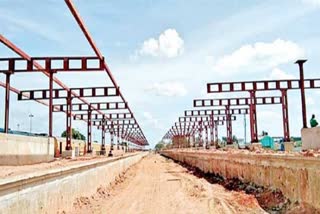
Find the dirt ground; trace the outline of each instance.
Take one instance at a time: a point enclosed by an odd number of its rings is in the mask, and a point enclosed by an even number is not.
[[[71,166],[76,165],[83,163],[88,163],[96,161],[103,161],[107,159],[111,159],[110,157],[102,156],[83,156],[72,159],[56,159],[53,161],[46,163],[42,163],[29,165],[13,166],[1,166],[0,175],[0,179],[17,176],[35,172],[38,171],[52,169],[59,168],[67,166]],[[129,155],[133,153],[127,153],[129,154],[123,154],[125,155]],[[114,157],[120,156],[122,155],[114,155]]]
[[[152,154],[145,158],[139,163],[130,168],[128,171],[118,178],[114,184],[107,188],[102,187],[98,189],[96,194],[92,196],[84,196],[78,199],[74,204],[74,209],[72,213],[117,213],[115,214],[128,213],[133,214],[137,213],[168,214],[172,213],[179,214],[196,214],[213,213],[217,214],[222,213],[265,213],[258,203],[254,196],[246,194],[242,192],[229,191],[220,185],[216,184],[211,184],[206,180],[195,176],[185,168],[159,155]]]

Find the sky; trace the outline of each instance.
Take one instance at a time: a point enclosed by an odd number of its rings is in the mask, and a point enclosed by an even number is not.
[[[138,0],[134,1],[112,0],[107,1],[99,0],[73,0],[75,4],[111,70],[114,77],[150,144],[152,148],[185,111],[193,108],[193,99],[249,96],[245,93],[206,94],[206,84],[212,82],[299,78],[298,66],[294,62],[298,59],[309,59],[305,65],[305,78],[319,78],[318,66],[320,57],[320,30],[319,26],[320,14],[320,0],[314,0],[230,0],[226,1],[222,0]],[[0,33],[31,56],[95,56],[63,0],[0,0]],[[32,101],[17,101],[16,94],[11,94],[10,128],[30,131],[29,114],[33,114],[32,131],[46,133],[48,129],[48,111],[46,107]],[[272,136],[283,136],[281,106],[277,105],[257,106],[258,132],[266,131]],[[108,86],[112,84],[105,72],[96,73],[60,73],[55,76],[70,87]],[[290,132],[292,136],[299,136],[302,125],[300,91],[288,91]],[[16,74],[12,76],[12,86],[22,90],[48,88],[48,80],[43,74],[37,73],[27,74]],[[312,113],[320,116],[319,103],[320,90],[315,89],[306,91],[308,119]],[[65,128],[65,115],[61,113],[54,113],[54,134],[59,136]],[[249,137],[249,127],[244,129],[244,118],[239,116],[233,124],[233,133],[242,139],[245,131]],[[0,125],[4,120],[4,89],[0,89]],[[0,57],[13,57],[17,55],[0,44]],[[72,126],[86,134],[86,122],[74,121]],[[280,95],[280,92],[259,92],[257,96],[270,95]],[[93,130],[94,140],[100,140],[102,134],[97,130]],[[220,136],[225,136],[225,127],[219,127]],[[88,101],[105,101],[106,99],[93,98]],[[5,75],[0,75],[0,81],[5,82]]]

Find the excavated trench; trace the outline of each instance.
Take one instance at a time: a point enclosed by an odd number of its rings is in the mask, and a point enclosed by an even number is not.
[[[222,186],[226,189],[232,191],[244,192],[247,194],[253,195],[257,200],[260,206],[267,212],[273,214],[282,214],[286,213],[293,214],[307,213],[320,214],[320,211],[307,204],[300,204],[296,202],[294,203],[290,201],[290,199],[285,197],[279,189],[275,189],[261,186],[255,184],[251,182],[244,182],[237,178],[227,179],[222,176],[218,174],[212,173],[205,173],[198,168],[179,161],[173,159],[166,156],[165,157],[172,160],[176,163],[186,168],[190,173],[199,178],[203,178],[212,184],[218,184]]]

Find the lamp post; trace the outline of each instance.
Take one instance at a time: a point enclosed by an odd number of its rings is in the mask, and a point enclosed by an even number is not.
[[[29,114],[30,122],[30,136],[32,132],[32,118],[35,116],[33,114]]]

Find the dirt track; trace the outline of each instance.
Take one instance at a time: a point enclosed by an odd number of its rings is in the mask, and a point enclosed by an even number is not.
[[[85,197],[80,198],[74,205],[74,213],[128,213],[132,214],[137,213],[153,213],[151,214],[163,213],[167,214],[174,213],[193,213],[256,213],[265,213],[259,206],[256,200],[253,196],[242,193],[225,190],[222,186],[208,183],[206,180],[198,178],[190,174],[186,169],[179,165],[158,155],[149,155],[136,165],[130,168],[117,182],[107,189],[102,188],[98,189],[97,194],[93,196]]]

